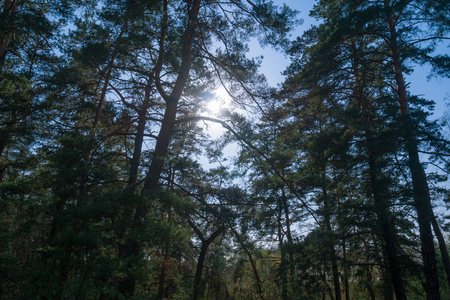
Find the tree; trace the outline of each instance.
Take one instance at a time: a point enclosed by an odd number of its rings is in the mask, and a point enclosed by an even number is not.
[[[411,2],[396,2],[391,5],[390,1],[378,2],[347,2],[343,5],[337,6],[331,1],[321,1],[315,8],[314,15],[324,19],[325,23],[315,30],[316,35],[324,35],[324,43],[312,45],[320,50],[309,54],[309,59],[319,59],[324,58],[335,62],[331,68],[325,67],[334,77],[341,76],[340,80],[345,77],[346,68],[340,73],[336,71],[336,66],[342,65],[342,56],[337,61],[335,57],[344,42],[350,45],[356,41],[361,41],[368,45],[359,52],[352,54],[360,60],[361,52],[365,55],[373,53],[372,64],[389,62],[393,64],[394,76],[387,76],[386,81],[394,81],[397,87],[395,91],[400,105],[400,112],[403,119],[408,118],[406,90],[402,73],[403,65],[414,52],[417,56],[429,54],[432,48],[430,44],[426,44],[426,48],[418,48],[419,43],[425,44],[431,39],[440,39],[439,35],[433,37],[433,32],[426,36],[424,31],[418,39],[411,34],[420,32],[419,28],[404,25],[415,15],[419,13]],[[418,159],[413,152],[417,152],[416,137],[411,136],[413,130],[410,121],[403,121],[403,137],[406,142],[412,176],[416,182],[414,186],[416,205],[419,216],[419,226],[421,232],[425,271],[430,281],[430,285],[436,287],[429,290],[428,297],[438,297],[436,291],[437,278],[432,266],[434,258],[431,232],[424,227],[431,229],[429,221],[432,214],[430,201],[419,195],[429,189],[425,186],[426,178],[417,174],[425,174]],[[395,262],[395,254],[391,251],[389,256],[396,279],[397,297],[404,297],[399,270]],[[364,79],[355,75],[356,94],[361,100],[368,97],[362,93],[367,86],[366,80],[362,85],[357,83]],[[376,196],[379,190],[375,188],[377,179],[375,173],[373,155],[369,159],[374,195],[377,199],[381,199],[381,195]],[[315,68],[311,74],[314,79],[321,70],[319,61],[311,61]],[[392,234],[385,234],[390,249],[395,249],[395,245]],[[382,224],[389,231],[388,220],[383,221],[382,217],[387,214],[380,211],[379,215]],[[299,47],[306,46],[314,40],[307,36],[304,43],[299,43]],[[436,24],[429,17],[423,20],[429,24]],[[375,150],[369,143],[368,147],[369,155]],[[368,141],[372,139],[369,127],[365,134],[369,134]],[[384,206],[383,201],[377,200],[380,209]],[[353,64],[353,70],[358,70],[358,65]],[[367,106],[360,101],[362,109]],[[331,52],[321,54],[326,49]],[[409,132],[409,137],[405,137],[405,132]],[[372,50],[371,47],[379,47]],[[422,182],[421,188],[418,183]],[[350,57],[346,56],[348,62]],[[363,112],[367,117],[367,112]]]

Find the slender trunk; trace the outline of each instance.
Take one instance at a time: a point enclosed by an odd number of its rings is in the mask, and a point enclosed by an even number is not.
[[[166,275],[168,262],[170,257],[169,241],[166,241],[166,244],[164,250],[164,254],[163,261],[161,265],[160,272],[158,288],[157,297],[155,299],[160,300],[164,299],[164,291]]]
[[[388,24],[390,32],[390,37],[389,44],[391,52],[392,65],[397,86],[398,101],[399,103],[406,148],[409,158],[409,168],[411,173],[413,186],[414,202],[417,213],[423,262],[426,295],[428,300],[435,300],[440,299],[438,276],[436,263],[434,243],[431,225],[433,214],[428,185],[425,172],[419,158],[417,143],[409,110],[406,86],[404,79],[398,42],[398,35],[396,29],[390,0],[384,0],[384,4],[386,12],[386,20]]]
[[[371,269],[369,265],[365,266],[366,272],[367,287],[369,295],[371,300],[376,300],[375,294],[373,288],[372,282],[372,278]],[[367,240],[364,240],[364,247],[367,260],[367,263],[369,263],[369,256],[370,256],[369,252],[369,248]]]
[[[346,242],[345,238],[342,239],[343,255],[343,260],[344,278],[345,295],[345,299],[347,300],[350,300],[349,280],[349,274],[347,258],[346,247]]]
[[[18,0],[4,0],[3,5],[2,13],[4,18],[11,18],[11,23],[7,23],[5,28],[2,30],[4,34],[0,37],[0,82],[2,78],[1,76],[5,62],[9,47],[11,43],[12,38],[16,29],[16,18],[18,6]]]
[[[427,182],[425,172],[420,162],[416,143],[411,140],[406,142],[409,155],[409,164],[411,172],[413,185],[414,201],[417,212],[421,244],[422,255],[424,264],[424,272],[427,300],[435,300],[440,299],[439,286],[437,268],[435,255],[434,240],[431,227],[431,223],[433,219],[433,212],[431,207],[428,183]],[[410,120],[408,115],[408,124]]]
[[[450,287],[450,261],[448,251],[444,237],[438,224],[435,216],[434,215],[432,221],[433,231],[434,231],[437,238],[442,258],[442,260],[446,274],[447,282],[449,289]]]
[[[286,230],[286,235],[288,247],[289,262],[290,272],[291,277],[295,272],[295,264],[293,263],[294,259],[293,250],[292,252],[291,246],[293,245],[293,241],[291,231],[291,226],[290,213],[289,206],[285,192],[284,187],[282,190],[282,195],[283,207],[285,216]]]
[[[392,222],[389,216],[390,214],[386,195],[385,194],[386,190],[383,185],[382,174],[382,169],[376,164],[380,157],[377,153],[377,147],[372,129],[368,100],[366,98],[363,88],[364,84],[360,82],[360,72],[358,69],[357,62],[355,62],[354,68],[355,83],[356,87],[355,92],[360,108],[365,128],[364,129],[366,140],[366,152],[368,156],[369,174],[371,189],[375,205],[375,211],[379,224],[382,229],[384,241],[389,263],[390,270],[397,300],[405,300],[406,296],[397,251],[396,241]]]
[[[90,140],[87,142],[89,143],[85,153],[85,163],[89,165],[91,160],[92,152],[94,145],[94,138],[96,133],[96,129],[99,123],[101,116],[103,106],[105,101],[112,72],[118,50],[114,49],[112,53],[111,58],[106,68],[106,72],[104,76],[104,82],[101,91],[100,97],[97,106],[92,126],[89,132],[89,136]],[[81,196],[77,201],[77,206],[81,207],[83,198],[86,196],[87,192],[88,174],[81,179],[81,183],[80,192]],[[117,39],[121,38],[125,32],[127,28],[127,21],[124,22],[126,23],[122,26],[121,31]]]
[[[136,135],[135,139],[133,155],[130,164],[130,168],[128,184],[131,185],[135,183],[137,179],[138,175],[139,165],[141,157],[146,121],[147,110],[150,106],[150,99],[151,85],[152,83],[150,79],[145,90],[144,100],[141,108],[138,112],[138,123],[136,129]],[[130,188],[134,190],[134,187]]]
[[[199,298],[200,292],[201,275],[202,275],[204,264],[206,257],[208,245],[206,243],[202,243],[201,248],[201,249],[197,262],[196,273],[195,271],[194,281],[193,300],[197,300]]]
[[[386,198],[383,194],[384,192],[383,185],[379,179],[379,171],[376,165],[374,156],[372,155],[371,146],[368,146],[369,158],[369,174],[372,192],[374,198],[376,215],[377,215],[378,222],[381,226],[385,245],[385,249],[389,263],[389,267],[397,300],[407,299],[402,277],[399,259],[398,258],[396,241],[393,228],[393,225],[390,218],[390,214]]]
[[[383,269],[385,270],[382,270],[382,276],[384,283],[383,294],[384,292],[383,299],[386,300],[394,300],[394,294],[395,292],[392,287],[392,280],[390,275],[391,274],[387,272],[387,269]]]
[[[136,206],[136,204],[133,200],[129,200],[135,198],[135,185],[133,185],[137,180],[144,135],[146,120],[146,109],[141,109],[138,113],[138,123],[136,129],[136,133],[133,156],[130,163],[130,167],[128,183],[130,187],[123,192],[121,203],[123,207],[122,217],[119,222],[119,225],[117,229],[117,233],[120,238],[123,238],[124,234],[131,224],[133,217],[133,211]],[[122,249],[120,256],[125,255],[126,251],[125,253]]]
[[[245,244],[240,236],[237,232],[233,227],[230,227],[231,230],[236,237],[239,243],[243,249],[247,256],[250,262],[254,276],[256,281],[258,293],[260,299],[264,299],[262,291],[262,283],[256,265],[255,261],[254,261],[252,253],[249,250],[245,245]]]
[[[194,34],[197,24],[197,19],[199,12],[201,0],[194,0],[189,13],[188,25],[184,34],[182,50],[182,61],[176,82],[170,95],[165,94],[161,87],[158,88],[166,102],[166,108],[154,152],[151,164],[149,168],[147,180],[145,181],[144,190],[152,190],[157,188],[160,177],[163,167],[165,159],[172,136],[174,128],[177,110],[177,106],[188,78],[191,66],[192,54],[192,47]],[[158,83],[159,79],[155,78]],[[162,64],[162,60],[160,57],[160,61]]]
[[[143,106],[138,113],[138,123],[136,129],[136,134],[133,155],[130,164],[130,169],[129,173],[128,184],[131,185],[135,183],[137,179],[145,129],[147,108],[149,107],[146,105],[149,89],[147,88]],[[119,226],[117,230],[117,235],[122,238],[124,237],[126,231],[131,225],[133,217],[133,212],[137,205],[134,201],[130,201],[130,199],[134,199],[135,195],[134,194],[135,187],[133,186],[123,194],[123,198],[122,202],[123,208],[123,216],[119,223]],[[134,264],[134,259],[129,258],[136,257],[139,253],[139,247],[136,240],[127,237],[124,244],[119,244],[119,257],[124,258],[128,258],[126,270],[131,270]],[[120,292],[125,295],[132,295],[135,288],[135,278],[132,276],[127,276],[120,280],[118,284]],[[129,194],[132,197],[128,197]]]
[[[283,241],[283,234],[281,218],[282,212],[282,207],[280,207],[280,212],[277,218],[277,223],[279,246],[281,254],[281,260],[279,268],[279,275],[281,280],[282,290],[282,298],[283,300],[287,300],[288,298],[287,283],[287,269],[286,254],[285,247]]]
[[[128,185],[134,184],[136,181],[138,176],[139,164],[141,156],[144,135],[146,122],[146,115],[147,109],[142,109],[138,114],[138,123],[136,129],[136,135],[134,145],[134,149],[132,158],[130,164],[130,170],[129,174]]]
[[[106,95],[111,77],[112,72],[118,51],[118,49],[114,49],[112,53],[111,58],[106,68],[106,73],[104,77],[104,83],[101,92],[99,100],[97,105],[96,112],[93,123],[92,128],[92,130],[96,128],[99,122]],[[122,38],[128,27],[128,22],[126,19],[116,40],[116,41],[120,40]]]
[[[383,299],[388,300],[394,300],[395,295],[395,291],[393,286],[392,275],[390,269],[390,268],[381,267],[383,268],[380,268],[381,275],[381,279],[383,283],[383,286],[382,290],[383,294]],[[382,246],[382,259],[383,264],[388,266],[389,264],[389,259],[387,258],[386,247]],[[382,244],[377,241],[378,236],[377,234],[373,234],[373,240],[375,245],[380,245]],[[380,252],[380,251],[377,246],[374,251],[376,252]]]
[[[372,278],[371,271],[369,267],[367,267],[366,271],[367,287],[369,294],[371,300],[376,300],[376,299],[372,284]]]
[[[200,254],[197,263],[196,272],[194,278],[194,285],[193,300],[199,299],[200,295],[200,286],[202,273],[203,271],[204,263],[209,246],[225,229],[224,225],[220,227],[215,231],[214,231],[210,237],[206,241],[200,231],[195,226],[191,221],[190,223],[197,229],[194,229],[197,233],[202,242]]]
[[[143,143],[146,123],[146,119],[147,111],[150,106],[150,95],[153,79],[149,78],[145,89],[144,100],[140,109],[135,108],[138,115],[133,155],[130,162],[130,167],[128,181],[128,191],[124,193],[122,202],[123,208],[123,216],[119,223],[118,235],[122,237],[131,224],[133,217],[133,211],[137,205],[134,201],[130,201],[129,198],[133,199],[135,195],[134,193],[138,176]],[[122,250],[121,253],[126,256],[127,251]],[[131,193],[132,197],[126,197]],[[122,248],[127,247],[122,244]]]
[[[334,244],[331,244],[328,249],[330,257],[332,268],[333,281],[336,300],[341,300],[341,291],[340,287],[339,276],[336,251],[335,252]],[[330,210],[328,199],[328,195],[326,185],[326,179],[325,168],[323,168],[322,173],[322,177],[323,185],[322,189],[324,210],[324,218],[325,226],[327,233],[331,236],[332,232]]]
[[[170,252],[171,234],[169,234],[165,239],[164,252],[164,256],[160,271],[158,290],[156,300],[160,300],[164,299],[166,272],[167,274],[167,268],[170,257]],[[167,215],[167,222],[169,227],[171,227],[172,219],[172,203],[170,199],[168,199],[167,201],[166,199]],[[164,213],[163,211],[161,221],[163,221],[164,217]],[[170,189],[172,188],[171,186]]]
[[[16,120],[11,121],[13,122],[8,122],[6,126],[6,130],[2,131],[0,137],[0,184],[3,180],[3,178],[6,171],[7,167],[8,166],[6,156],[7,158],[7,152],[9,152],[4,150],[8,148],[7,147],[8,143],[11,136],[11,132],[13,129],[14,125],[16,122]],[[5,160],[1,159],[4,152],[5,151]]]

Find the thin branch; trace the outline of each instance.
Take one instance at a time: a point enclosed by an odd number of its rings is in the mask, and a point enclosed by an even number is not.
[[[269,164],[273,173],[283,181],[289,189],[295,196],[303,205],[313,218],[318,225],[322,226],[321,224],[315,215],[314,211],[309,206],[301,197],[289,181],[278,171],[276,167],[265,154],[255,147],[241,136],[232,128],[225,122],[221,120],[209,117],[203,116],[193,116],[191,117],[184,118],[175,121],[176,125],[178,123],[201,120],[214,122],[219,124],[226,129],[231,133],[241,142],[247,147],[254,151],[258,154],[263,158],[265,162]]]

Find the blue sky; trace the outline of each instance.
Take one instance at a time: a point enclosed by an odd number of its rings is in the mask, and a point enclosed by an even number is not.
[[[434,114],[434,118],[441,118],[447,109],[446,102],[450,102],[450,78],[429,78],[430,70],[430,66],[415,66],[415,70],[412,74],[407,76],[406,79],[409,84],[409,91],[415,95],[419,95],[428,99],[433,99],[436,103],[436,108]],[[261,48],[255,40],[250,43],[251,56],[264,56],[261,68],[261,72],[265,75],[270,85],[275,87],[284,80],[281,74],[289,64],[289,59],[280,52],[278,52],[269,47]],[[299,36],[313,24],[317,22],[309,16],[309,12],[312,8],[315,2],[314,0],[274,0],[273,2],[278,5],[285,4],[299,12],[298,17],[303,19],[303,24],[297,27],[292,34],[292,39]],[[450,53],[449,43],[439,46],[439,52],[444,53]]]

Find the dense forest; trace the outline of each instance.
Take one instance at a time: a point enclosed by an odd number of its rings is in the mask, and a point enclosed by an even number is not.
[[[450,36],[450,2],[445,0],[317,0],[312,11],[294,11],[281,1],[259,0],[2,0],[0,18],[0,299],[361,299],[450,299],[450,263],[446,204],[450,201],[448,178],[450,171],[450,124],[432,117],[435,101],[412,93],[407,77],[417,66],[430,65],[430,77],[450,78],[450,58],[446,53]],[[261,70],[262,57],[253,57],[249,43],[276,50],[290,59],[282,84],[271,88]],[[291,34],[308,14],[318,21],[298,37]]]

